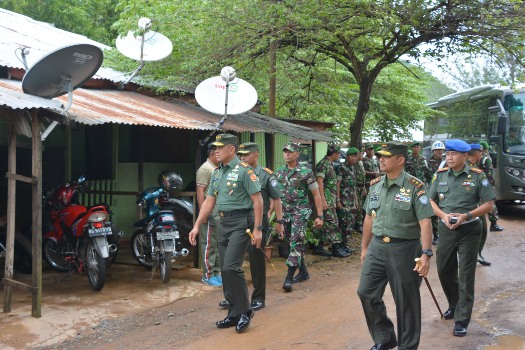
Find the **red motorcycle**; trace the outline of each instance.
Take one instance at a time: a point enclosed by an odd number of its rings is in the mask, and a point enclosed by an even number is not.
[[[108,220],[109,208],[107,204],[100,204],[90,207],[79,204],[78,197],[79,193],[87,188],[86,180],[82,175],[75,183],[65,183],[48,193],[45,199],[43,225],[43,256],[52,268],[58,271],[68,272],[63,278],[76,271],[80,272],[87,271],[88,279],[92,289],[99,292],[105,284],[106,268],[114,259],[111,254],[116,256],[117,244],[112,242],[118,241],[118,234],[113,229],[111,224]]]

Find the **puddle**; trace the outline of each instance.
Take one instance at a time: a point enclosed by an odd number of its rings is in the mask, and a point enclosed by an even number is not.
[[[497,345],[491,345],[484,347],[484,350],[525,350],[525,338],[514,334],[509,335],[497,336]]]

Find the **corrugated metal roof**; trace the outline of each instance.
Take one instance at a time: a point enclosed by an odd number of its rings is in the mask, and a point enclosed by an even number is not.
[[[129,91],[84,89],[80,88],[73,91],[73,103],[67,114],[77,122],[88,125],[111,123],[130,125],[141,125],[171,127],[184,129],[215,130],[217,124],[222,117],[208,112],[200,107],[188,103],[175,100],[166,101]],[[315,131],[310,128],[290,123],[251,112],[228,116],[222,130],[241,132],[248,131],[252,132],[281,133],[304,140],[311,140],[330,141],[331,139],[326,133]],[[44,108],[63,115],[62,110],[57,111],[57,105],[67,105],[67,96],[61,96],[52,101],[22,93],[20,81],[0,79],[0,95],[15,96],[2,101],[2,104],[15,109],[21,109]]]

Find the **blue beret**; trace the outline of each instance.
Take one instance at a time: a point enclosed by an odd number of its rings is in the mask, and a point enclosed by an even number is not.
[[[477,150],[482,151],[482,146],[480,144],[476,143],[472,144],[469,144],[469,146],[470,146],[472,150]]]
[[[453,151],[460,152],[464,153],[469,151],[472,147],[464,141],[462,140],[456,139],[453,139],[445,141],[445,145],[446,151]]]

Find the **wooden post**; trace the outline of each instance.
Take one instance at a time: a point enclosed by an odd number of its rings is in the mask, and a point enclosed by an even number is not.
[[[32,316],[36,318],[41,317],[42,281],[42,191],[42,143],[40,129],[40,116],[37,110],[32,113],[32,176],[34,180],[32,187],[32,250],[33,262],[32,285],[35,290],[32,296]]]
[[[4,279],[13,279],[14,249],[15,216],[16,200],[16,179],[12,177],[8,177],[7,181],[8,183],[7,217],[6,251]],[[8,157],[8,174],[16,174],[16,135],[12,121],[9,126]],[[11,312],[12,296],[12,286],[8,284],[4,284],[4,297],[3,312],[7,313]]]

